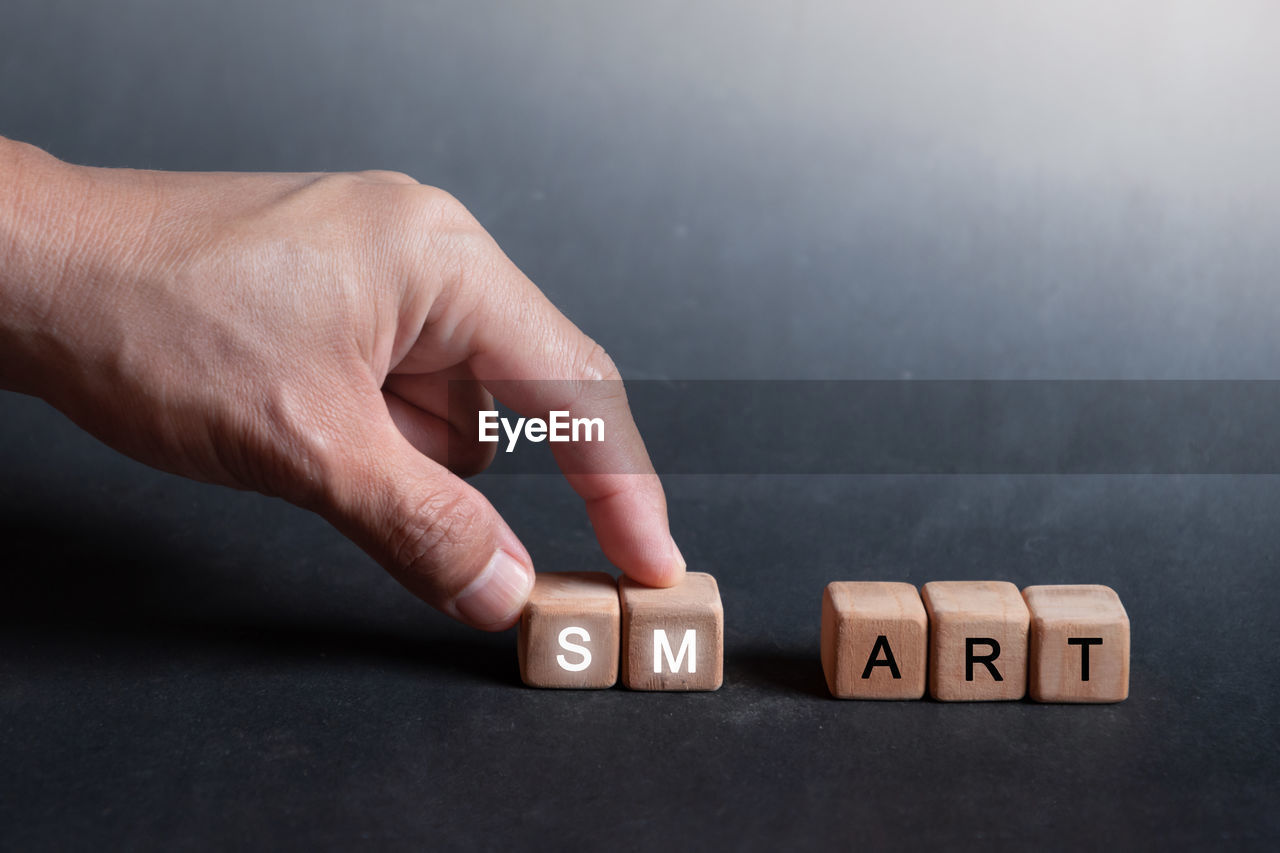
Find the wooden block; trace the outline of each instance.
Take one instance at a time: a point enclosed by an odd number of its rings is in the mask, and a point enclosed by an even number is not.
[[[1017,587],[1010,583],[989,581],[958,581],[954,582],[931,582],[924,585],[921,594],[930,622],[929,686],[931,695],[939,701],[1013,700],[1022,699],[1026,691],[1029,612]]]
[[[875,699],[921,699],[926,685],[928,640],[927,615],[917,589],[912,584],[880,582],[833,582],[827,586],[823,598],[821,633],[821,656],[829,691],[837,698]]]
[[[721,687],[723,672],[723,608],[715,579],[710,574],[689,572],[680,585],[664,589],[647,587],[625,578],[619,582],[623,637],[621,659],[623,685],[634,690],[687,691],[711,691]]]
[[[1130,643],[1130,623],[1126,612],[1117,594],[1110,587],[1099,585],[1029,586],[1022,592],[1030,614],[1030,638],[1029,693],[1035,701],[1063,703],[1099,703],[1124,701],[1128,695]]]
[[[521,677],[528,686],[560,688],[606,688],[617,682],[620,645],[620,605],[617,586],[611,575],[601,572],[536,573],[534,586],[522,615],[517,643]]]

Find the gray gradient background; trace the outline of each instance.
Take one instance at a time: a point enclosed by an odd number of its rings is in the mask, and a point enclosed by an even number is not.
[[[7,589],[0,596],[0,848],[77,848],[590,846],[969,845],[1275,846],[1278,836],[1276,569],[1280,483],[1273,477],[669,477],[673,527],[692,566],[720,577],[727,614],[726,688],[714,695],[533,692],[516,686],[514,636],[477,636],[418,605],[319,520],[277,502],[182,482],[118,458],[33,399],[0,396],[0,532]],[[137,2],[6,0],[0,8],[0,131],[81,163],[174,169],[401,169],[467,203],[518,264],[634,378],[1279,378],[1280,128],[1276,6],[1263,3],[695,3]],[[1134,622],[1133,698],[1116,707],[841,703],[825,698],[817,661],[818,596],[830,579],[966,579],[1113,584]],[[571,493],[552,477],[482,477],[479,481],[546,570],[600,568],[602,561]],[[683,440],[650,428],[650,445]]]

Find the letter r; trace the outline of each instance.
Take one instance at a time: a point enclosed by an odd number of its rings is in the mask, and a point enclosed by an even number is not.
[[[997,682],[1004,681],[994,662],[999,657],[1001,650],[999,642],[993,638],[985,638],[967,637],[965,641],[966,649],[966,682],[974,681],[974,663],[980,663],[985,666],[993,680]],[[974,652],[977,645],[983,645],[989,647],[989,652],[984,655],[979,655]]]

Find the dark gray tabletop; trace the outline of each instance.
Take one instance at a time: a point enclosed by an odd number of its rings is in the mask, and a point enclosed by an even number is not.
[[[0,395],[0,847],[15,849],[373,848],[967,846],[1275,847],[1280,842],[1277,637],[1280,476],[1239,470],[1055,473],[1052,466],[970,473],[790,474],[773,469],[667,475],[673,529],[690,566],[718,576],[726,610],[725,687],[710,695],[535,691],[519,686],[514,636],[473,633],[420,604],[321,520],[283,503],[163,476],[110,452],[35,399]],[[0,131],[81,163],[188,169],[400,169],[460,196],[531,276],[636,379],[1266,379],[1280,376],[1280,193],[1275,12],[1079,4],[1056,12],[996,4],[651,3],[635,8],[569,3],[91,2],[17,0],[0,11]],[[838,702],[827,697],[817,653],[821,588],[832,579],[972,579],[1113,585],[1133,624],[1132,698],[1116,706]],[[559,478],[503,470],[477,479],[545,570],[606,569],[577,500]],[[655,409],[641,414],[655,456],[712,436],[738,413],[710,402],[704,431]],[[1259,452],[1257,472],[1280,470]]]

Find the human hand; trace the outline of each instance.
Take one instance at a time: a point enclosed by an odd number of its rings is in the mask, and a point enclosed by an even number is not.
[[[459,477],[484,469],[494,446],[474,442],[476,410],[492,407],[491,393],[522,415],[545,417],[548,409],[573,409],[590,383],[620,378],[607,354],[554,307],[455,198],[396,173],[320,174],[199,174],[70,167],[36,149],[0,138],[0,210],[0,385],[44,398],[105,443],[149,465],[197,479],[276,495],[321,514],[381,563],[411,591],[448,614],[481,629],[500,630],[516,622],[532,584],[532,560],[488,500]],[[592,413],[607,422],[611,439],[603,446],[557,445],[553,451],[588,512],[604,554],[632,579],[661,587],[679,582],[685,564],[669,533],[664,494],[621,392],[592,393]]]

